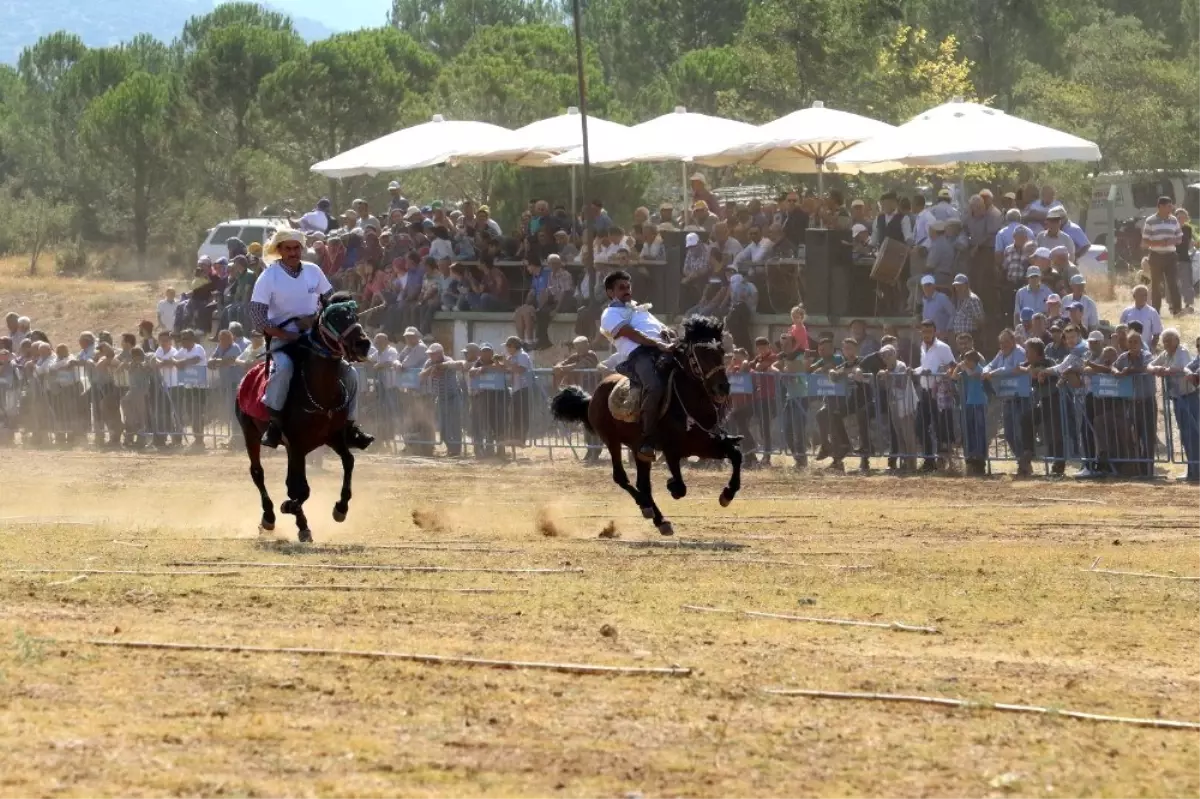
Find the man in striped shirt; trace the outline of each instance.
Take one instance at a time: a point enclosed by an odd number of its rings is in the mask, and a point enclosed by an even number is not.
[[[1161,313],[1163,286],[1165,280],[1171,312],[1177,316],[1181,310],[1181,299],[1176,270],[1177,263],[1176,248],[1182,238],[1182,230],[1177,218],[1173,214],[1173,202],[1170,197],[1162,196],[1158,199],[1156,214],[1146,218],[1142,233],[1142,249],[1148,250],[1151,281],[1151,304]]]

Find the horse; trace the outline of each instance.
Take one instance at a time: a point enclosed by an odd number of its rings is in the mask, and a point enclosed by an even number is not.
[[[740,489],[742,456],[739,444],[742,437],[727,435],[721,427],[730,387],[724,367],[723,322],[713,318],[694,316],[684,321],[684,336],[664,358],[668,366],[668,385],[663,414],[658,429],[660,447],[671,476],[667,483],[668,491],[676,501],[686,496],[687,488],[681,473],[681,461],[692,456],[717,460],[728,459],[732,467],[729,482],[718,497],[720,505],[727,508]],[[646,519],[650,519],[663,536],[673,535],[673,526],[663,515],[653,499],[650,478],[652,463],[636,459],[636,485],[631,484],[622,462],[622,444],[636,452],[641,444],[642,428],[638,421],[623,421],[613,416],[609,401],[611,393],[626,379],[618,373],[604,379],[591,396],[578,386],[566,386],[551,401],[551,413],[560,422],[581,424],[603,441],[611,457],[613,481],[632,496]]]
[[[371,344],[358,320],[356,308],[348,293],[340,292],[332,295],[321,311],[313,328],[287,347],[295,367],[283,416],[283,442],[287,458],[287,500],[280,505],[280,512],[295,516],[299,542],[311,542],[313,537],[302,507],[311,494],[306,475],[305,456],[322,445],[327,446],[339,456],[344,471],[340,497],[333,509],[334,522],[344,522],[349,508],[354,458],[344,436],[352,387],[343,385],[340,375],[342,357],[353,362],[365,360]],[[236,417],[242,430],[250,463],[250,475],[260,494],[262,505],[260,532],[273,531],[276,520],[273,503],[267,491],[261,460],[261,439],[269,419],[261,403],[267,364],[261,361],[248,372],[239,385]]]

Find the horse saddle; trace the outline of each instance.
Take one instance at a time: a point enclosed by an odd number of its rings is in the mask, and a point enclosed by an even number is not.
[[[640,420],[641,412],[641,387],[627,376],[622,375],[615,385],[608,398],[608,407],[611,415],[620,422],[635,423]],[[675,375],[673,369],[668,376],[666,388],[663,394],[663,400],[657,412],[660,419],[665,415],[670,403]]]

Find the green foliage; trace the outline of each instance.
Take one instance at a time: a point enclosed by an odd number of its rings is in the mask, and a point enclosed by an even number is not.
[[[388,19],[391,25],[408,34],[416,41],[443,59],[450,59],[458,55],[477,33],[490,27],[514,27],[560,21],[561,16],[553,3],[546,0],[411,0],[394,0]]]

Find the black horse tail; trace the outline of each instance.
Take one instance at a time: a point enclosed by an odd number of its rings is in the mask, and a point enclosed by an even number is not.
[[[579,423],[584,425],[588,430],[593,432],[589,420],[589,406],[593,397],[578,386],[567,386],[562,389],[552,398],[550,406],[552,415],[556,420],[567,423]]]

